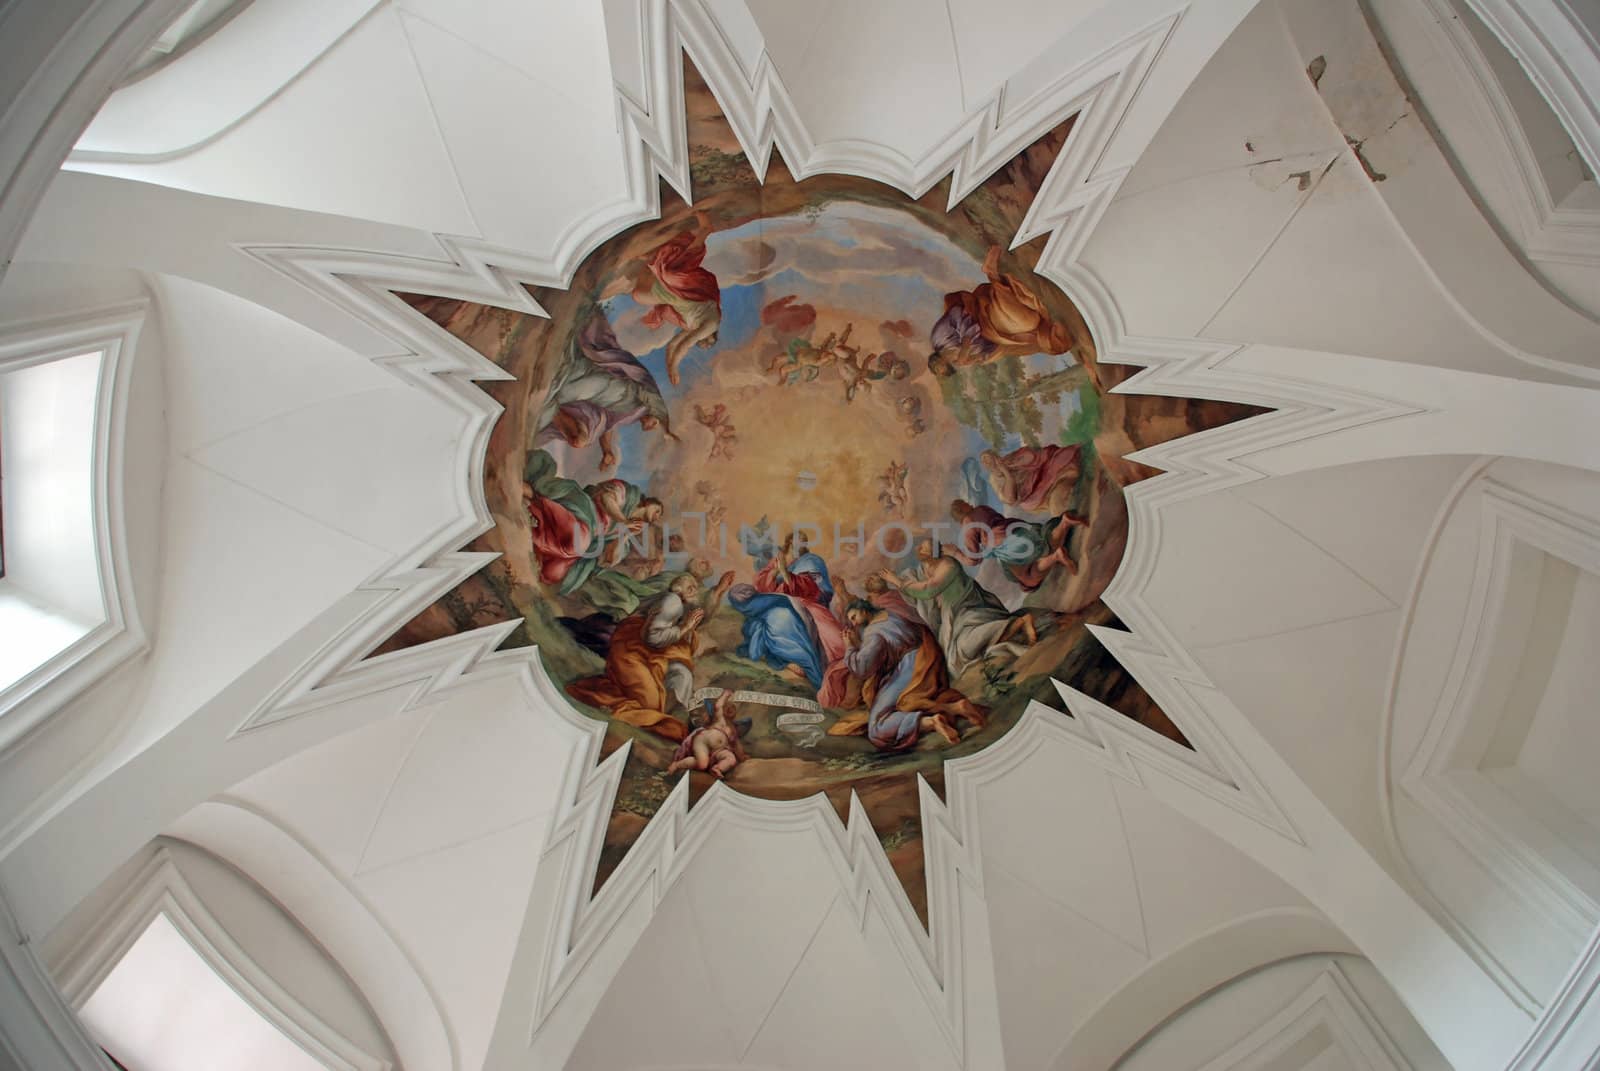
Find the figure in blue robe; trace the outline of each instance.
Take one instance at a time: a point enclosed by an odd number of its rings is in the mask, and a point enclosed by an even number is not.
[[[792,539],[757,573],[754,584],[735,585],[729,592],[729,603],[745,616],[738,654],[802,677],[822,696],[831,677],[840,676],[840,668],[830,675],[830,667],[841,666],[844,647],[843,629],[830,607],[835,593],[825,562],[816,554],[804,549],[790,561]]]

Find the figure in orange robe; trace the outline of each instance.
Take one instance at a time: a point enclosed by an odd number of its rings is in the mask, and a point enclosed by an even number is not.
[[[696,633],[706,614],[697,604],[700,583],[692,574],[682,574],[662,595],[646,600],[635,613],[619,621],[608,645],[604,673],[568,683],[566,692],[578,701],[607,710],[613,718],[681,742],[688,734],[688,725],[668,712],[669,699],[685,704],[692,689],[692,671]]]
[[[930,370],[940,376],[953,375],[959,368],[985,364],[1007,356],[1058,355],[1070,351],[1074,341],[1066,328],[1054,322],[1036,294],[1015,278],[998,271],[1000,248],[996,246],[990,248],[983,267],[989,281],[970,290],[945,295],[945,312],[933,327],[930,338],[933,350],[928,360]]]

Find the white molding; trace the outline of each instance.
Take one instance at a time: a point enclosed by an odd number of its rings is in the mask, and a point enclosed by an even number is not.
[[[1411,1065],[1336,962],[1332,962],[1290,1003],[1225,1052],[1203,1065],[1198,1071],[1255,1071],[1274,1066],[1274,1061],[1317,1029],[1325,1029],[1344,1055],[1361,1071],[1411,1071]]]
[[[148,303],[138,302],[7,326],[0,334],[0,374],[93,351],[102,352],[95,403],[93,460],[91,474],[97,578],[105,617],[87,633],[0,692],[0,755],[18,744],[60,708],[119,665],[148,649],[147,639],[137,607],[126,538],[125,442],[129,387],[142,325],[148,313]]]
[[[243,950],[193,891],[165,848],[158,846],[105,913],[62,956],[54,972],[56,983],[71,1006],[79,1010],[158,916],[165,916],[195,951],[246,1004],[331,1071],[391,1071],[392,1064],[363,1050],[290,995]]]
[[[648,108],[617,94],[630,196],[569,227],[548,257],[529,256],[462,239],[441,239],[448,263],[365,252],[253,245],[243,250],[395,340],[400,351],[379,363],[459,409],[470,422],[457,463],[464,476],[460,516],[372,584],[388,597],[312,657],[241,721],[239,732],[255,732],[330,704],[398,685],[410,685],[409,707],[461,682],[508,670],[523,674],[536,709],[549,710],[586,738],[569,767],[545,861],[557,865],[563,889],[533,1014],[535,1026],[568,989],[640,891],[659,893],[684,866],[714,820],[812,826],[838,849],[834,857],[863,914],[876,906],[958,1059],[967,1059],[967,985],[962,962],[961,877],[981,895],[971,795],[1051,734],[1132,781],[1158,776],[1221,802],[1294,842],[1301,836],[1190,690],[1207,678],[1142,596],[1160,549],[1162,506],[1262,477],[1244,458],[1256,451],[1418,412],[1387,399],[1239,371],[1229,365],[1237,346],[1128,337],[1114,302],[1098,279],[1075,260],[1126,174],[1098,169],[1105,148],[1179,17],[1156,22],[1025,101],[1002,104],[999,92],[930,153],[915,161],[873,145],[812,143],[769,59],[746,76],[699,0],[645,2]],[[468,381],[506,377],[503,371],[405,306],[390,289],[418,290],[539,313],[522,284],[564,286],[585,254],[606,237],[659,212],[657,176],[688,193],[680,56],[688,48],[759,172],[776,146],[798,178],[827,171],[864,175],[918,195],[952,171],[955,201],[1061,118],[1076,111],[1079,119],[1017,240],[1051,233],[1040,268],[1078,302],[1098,341],[1102,361],[1146,365],[1120,392],[1225,398],[1274,406],[1277,412],[1145,451],[1135,458],[1169,471],[1129,489],[1130,535],[1127,557],[1105,598],[1132,632],[1095,632],[1196,744],[1192,754],[1068,688],[1062,692],[1073,718],[1035,707],[1001,745],[948,768],[949,808],[922,790],[931,929],[922,930],[858,804],[846,824],[805,804],[776,804],[715,793],[689,814],[682,795],[670,799],[594,902],[588,890],[623,756],[595,765],[603,726],[578,717],[546,679],[533,652],[493,653],[510,626],[485,629],[375,660],[360,661],[392,628],[483,565],[487,556],[451,550],[490,527],[480,479],[488,433],[499,408]]]
[[[1600,929],[1596,929],[1525,1043],[1508,1066],[1507,1071],[1595,1071],[1600,1068],[1600,1021],[1591,1011],[1600,1004]]]

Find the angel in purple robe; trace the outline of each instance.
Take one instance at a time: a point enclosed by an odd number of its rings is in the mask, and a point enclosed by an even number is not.
[[[559,440],[578,450],[598,442],[602,452],[600,470],[613,470],[619,462],[616,433],[619,428],[635,423],[647,430],[659,429],[672,438],[667,408],[654,376],[635,356],[620,346],[605,315],[596,311],[569,348],[569,359],[565,373],[546,399],[533,443],[535,449]]]

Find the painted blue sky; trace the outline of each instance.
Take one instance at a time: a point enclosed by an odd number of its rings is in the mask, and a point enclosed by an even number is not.
[[[722,289],[723,318],[715,348],[691,350],[682,366],[682,384],[673,387],[665,375],[665,344],[674,332],[669,325],[651,331],[642,324],[644,309],[627,294],[610,299],[605,307],[622,346],[637,354],[655,376],[674,418],[674,431],[682,437],[696,432],[692,410],[684,400],[691,392],[703,400],[714,378],[727,385],[729,372],[717,358],[735,354],[748,365],[748,349],[764,329],[760,321],[761,307],[786,295],[855,322],[853,339],[871,351],[892,346],[917,368],[925,358],[927,331],[943,310],[943,294],[983,282],[982,265],[948,239],[893,209],[836,201],[814,217],[800,215],[755,221],[708,237],[706,266],[716,274]],[[664,444],[658,432],[645,432],[636,425],[623,428],[618,439],[623,460],[616,475],[648,490]],[[915,327],[911,339],[893,339],[879,331],[881,321],[906,319]],[[1046,432],[1049,439],[1077,406],[1076,397],[1068,394],[1059,413],[1046,415]],[[962,429],[962,449],[971,457],[988,446],[976,429]],[[1030,361],[1030,371],[1043,372],[1060,368],[1060,358],[1041,356]],[[938,388],[924,375],[916,377],[931,404],[939,406]],[[740,428],[742,448],[755,447],[757,429]],[[915,459],[920,445],[912,441],[907,448],[908,459]],[[1006,450],[1022,445],[1015,434],[1005,444]],[[773,340],[773,353],[781,348],[782,340]]]

